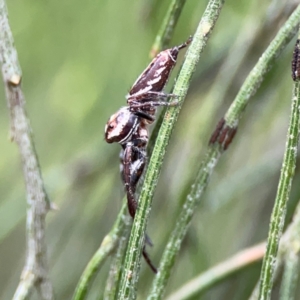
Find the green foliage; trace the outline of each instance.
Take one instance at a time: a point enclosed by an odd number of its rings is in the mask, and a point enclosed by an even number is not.
[[[106,144],[103,138],[104,125],[111,114],[126,103],[124,97],[133,82],[148,63],[148,55],[167,8],[166,1],[99,1],[13,1],[7,1],[11,25],[23,73],[23,88],[40,163],[47,190],[51,200],[59,206],[59,211],[50,212],[47,218],[47,237],[50,274],[58,299],[70,299],[85,267],[116,219],[122,205],[123,191],[118,170],[120,146]],[[254,244],[267,237],[268,226],[277,187],[289,118],[292,83],[290,75],[290,64],[292,49],[291,44],[278,60],[246,110],[233,143],[220,161],[213,175],[182,246],[167,288],[169,293],[200,272],[207,269],[243,248]],[[174,221],[194,179],[206,149],[209,137],[219,119],[225,113],[247,75],[286,19],[291,4],[274,2],[270,7],[260,1],[241,1],[227,0],[222,13],[197,69],[169,145],[156,191],[147,230],[155,246],[148,251],[157,266],[174,225]],[[0,299],[10,299],[18,282],[25,255],[25,193],[18,152],[15,145],[8,141],[9,120],[3,89],[0,84],[0,135],[1,147],[0,170],[0,254],[1,260],[0,283]],[[252,267],[231,278],[204,294],[202,299],[247,299],[259,276],[259,267]],[[186,2],[170,45],[184,42],[194,31],[207,3],[195,0]],[[142,260],[142,271],[138,288],[138,299],[145,299],[154,275]],[[87,299],[98,299],[104,288],[109,266],[110,259],[101,269]],[[299,173],[296,169],[288,217],[299,198]]]

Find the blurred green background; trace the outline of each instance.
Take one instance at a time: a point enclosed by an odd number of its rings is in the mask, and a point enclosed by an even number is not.
[[[34,135],[34,139],[48,194],[59,207],[59,211],[49,213],[47,219],[47,234],[49,265],[57,299],[70,299],[82,271],[112,225],[121,207],[123,192],[119,172],[119,145],[106,145],[103,135],[104,127],[109,116],[126,103],[124,98],[132,84],[149,62],[149,52],[170,1],[148,0],[119,1],[115,0],[59,1],[9,0],[8,5],[10,22],[23,72],[23,88],[27,102],[27,109]],[[292,83],[290,73],[290,62],[294,41],[279,59],[247,108],[234,141],[219,163],[194,218],[182,248],[168,286],[169,293],[194,276],[242,249],[266,238],[271,209],[276,192],[289,118]],[[157,266],[183,200],[196,173],[214,126],[225,112],[249,72],[293,8],[294,1],[242,1],[228,0],[225,5],[212,36],[202,56],[169,146],[155,197],[147,231],[156,245],[148,251]],[[0,168],[0,299],[10,299],[17,285],[25,257],[25,215],[26,203],[23,179],[17,147],[8,141],[9,119],[2,84],[0,90],[0,143],[1,147]],[[247,299],[259,275],[259,265],[247,269],[202,295],[202,299]],[[172,40],[172,46],[184,41],[194,32],[208,1],[189,0],[186,4]],[[88,299],[98,299],[103,289],[109,266],[109,259],[97,278]],[[139,299],[144,299],[153,276],[147,265],[142,261],[142,275],[139,286]],[[288,221],[299,196],[299,170],[297,168],[289,206]]]

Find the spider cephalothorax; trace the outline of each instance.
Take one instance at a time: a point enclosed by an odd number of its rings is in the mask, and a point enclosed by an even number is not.
[[[108,143],[119,142],[117,143],[123,144],[130,140],[131,140],[132,134],[136,131],[139,124],[139,119],[136,115],[131,113],[129,107],[122,107],[121,109],[111,116],[105,128],[105,138]]]
[[[185,43],[163,51],[158,54],[138,78],[131,88],[128,95],[126,96],[128,107],[123,107],[110,117],[105,128],[105,138],[108,143],[119,142],[122,147],[121,156],[121,175],[125,185],[127,196],[128,209],[130,214],[134,219],[137,207],[137,202],[135,198],[136,187],[145,167],[147,156],[146,148],[148,141],[148,125],[154,122],[155,118],[155,114],[158,106],[173,106],[178,103],[165,101],[170,98],[177,98],[177,95],[164,93],[163,90],[167,82],[171,72],[176,63],[179,51],[187,46],[191,41],[190,37]],[[143,253],[146,260],[155,273],[156,269],[152,264],[144,248]]]

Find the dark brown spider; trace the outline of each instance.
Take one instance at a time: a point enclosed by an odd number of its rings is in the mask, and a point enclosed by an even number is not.
[[[109,143],[117,142],[123,147],[120,155],[121,161],[121,175],[125,185],[127,196],[128,210],[133,219],[137,209],[137,202],[135,198],[136,187],[145,167],[147,156],[146,148],[148,143],[148,126],[154,122],[155,118],[155,114],[158,106],[172,106],[177,105],[177,101],[171,102],[165,101],[171,98],[176,98],[177,96],[173,94],[165,94],[163,90],[176,63],[179,51],[189,45],[192,39],[190,37],[185,43],[163,51],[158,54],[135,82],[126,97],[128,106],[123,107],[110,117],[105,128],[105,140]],[[152,264],[146,252],[144,246],[143,254],[147,262],[155,273],[158,271]],[[150,244],[150,239],[145,238]]]

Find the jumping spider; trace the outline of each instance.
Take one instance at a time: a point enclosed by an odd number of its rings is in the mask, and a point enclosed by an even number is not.
[[[155,114],[158,106],[172,106],[177,105],[177,101],[169,102],[165,101],[171,98],[178,98],[173,94],[167,94],[162,91],[165,86],[172,70],[176,63],[179,51],[189,45],[192,39],[190,37],[185,43],[163,51],[156,56],[135,82],[126,97],[128,106],[123,107],[110,117],[105,127],[105,140],[109,143],[118,142],[122,148],[120,156],[121,160],[121,165],[120,169],[122,178],[126,189],[128,208],[131,217],[134,218],[137,208],[137,202],[135,198],[136,187],[145,167],[147,156],[146,148],[148,143],[148,125],[152,124],[155,120]],[[152,264],[146,252],[144,246],[143,253],[146,260],[156,274],[156,269]]]

